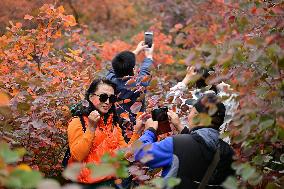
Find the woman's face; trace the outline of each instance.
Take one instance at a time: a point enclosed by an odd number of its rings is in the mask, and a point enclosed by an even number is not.
[[[188,116],[189,127],[192,129],[193,128],[196,126],[193,120],[194,118],[198,113],[195,107],[192,107],[190,112]]]
[[[96,108],[99,111],[104,114],[108,112],[113,104],[114,103],[110,103],[110,99],[108,98],[107,99],[102,101],[104,98],[100,98],[100,96],[105,96],[107,95],[109,97],[112,95],[114,95],[114,90],[112,86],[105,84],[99,84],[97,89],[94,93],[90,95],[90,100]],[[104,101],[106,102],[103,102]]]

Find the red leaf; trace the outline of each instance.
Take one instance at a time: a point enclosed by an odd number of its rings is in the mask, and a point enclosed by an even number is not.
[[[141,102],[135,102],[130,108],[130,109],[132,113],[136,114],[141,110],[142,104]]]
[[[120,117],[126,119],[126,120],[130,120],[129,117],[129,113],[128,112],[124,112],[120,114]]]
[[[141,81],[142,82],[148,82],[150,80],[151,76],[149,75],[144,76]]]
[[[122,101],[124,102],[122,103],[128,103],[132,101],[130,99],[126,99]]]
[[[125,85],[130,85],[135,83],[135,79],[133,78],[132,78],[128,80]]]
[[[256,14],[257,8],[255,7],[254,6],[251,10],[252,15],[253,14]]]

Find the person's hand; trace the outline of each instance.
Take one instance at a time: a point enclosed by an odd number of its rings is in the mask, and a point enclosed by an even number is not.
[[[137,55],[143,50],[149,46],[145,45],[144,41],[143,41],[139,42],[139,43],[136,48],[133,52],[136,56]]]
[[[156,131],[158,127],[158,121],[154,121],[152,120],[154,119],[150,118],[146,121],[145,126],[145,130],[149,129],[151,127],[155,129]]]
[[[187,67],[187,72],[186,76],[189,77],[191,77],[197,74],[195,70],[195,67],[193,66],[189,67]]]
[[[180,120],[178,116],[178,114],[177,114],[171,110],[168,110],[167,114],[169,118],[169,120],[179,132],[181,132],[183,128],[183,127]]]
[[[100,115],[98,111],[95,110],[93,111],[89,114],[88,119],[89,124],[88,125],[91,130],[94,131],[98,122],[100,119]]]
[[[193,77],[197,75],[196,70],[195,72],[195,68],[196,67],[192,66],[187,68],[187,72],[185,77],[182,82],[186,85],[188,85],[190,81],[191,79],[192,81]]]
[[[153,57],[154,45],[153,43],[151,48],[145,48],[145,57],[148,58],[153,59]]]
[[[137,133],[141,133],[143,129],[143,117],[144,117],[146,113],[143,113],[143,114],[137,117],[136,120],[136,125],[134,127],[134,132]]]

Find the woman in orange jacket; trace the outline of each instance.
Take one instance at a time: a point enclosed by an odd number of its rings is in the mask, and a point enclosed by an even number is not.
[[[71,155],[70,159],[68,160],[68,164],[75,162],[89,163],[91,162],[96,164],[100,163],[101,157],[106,153],[114,155],[118,149],[128,146],[122,135],[122,131],[117,122],[118,118],[116,114],[114,102],[116,102],[115,89],[115,85],[108,80],[99,79],[94,81],[93,81],[86,93],[86,99],[89,103],[89,115],[83,117],[85,124],[85,133],[83,130],[80,118],[74,117],[68,125],[68,139]],[[105,184],[108,184],[113,182],[114,177],[110,176],[93,179],[91,175],[90,169],[84,168],[78,177],[78,181],[81,183],[96,185],[97,184],[101,186]],[[133,135],[129,143],[131,143],[139,138],[137,126],[134,130]]]

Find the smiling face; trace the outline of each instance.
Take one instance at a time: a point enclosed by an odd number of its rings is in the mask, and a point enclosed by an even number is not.
[[[90,96],[90,100],[93,104],[97,110],[104,114],[108,112],[113,104],[109,102],[109,97],[105,102],[101,102],[99,96],[102,94],[107,94],[108,96],[113,95],[114,95],[114,90],[112,86],[105,84],[99,84],[96,91],[92,94]]]

